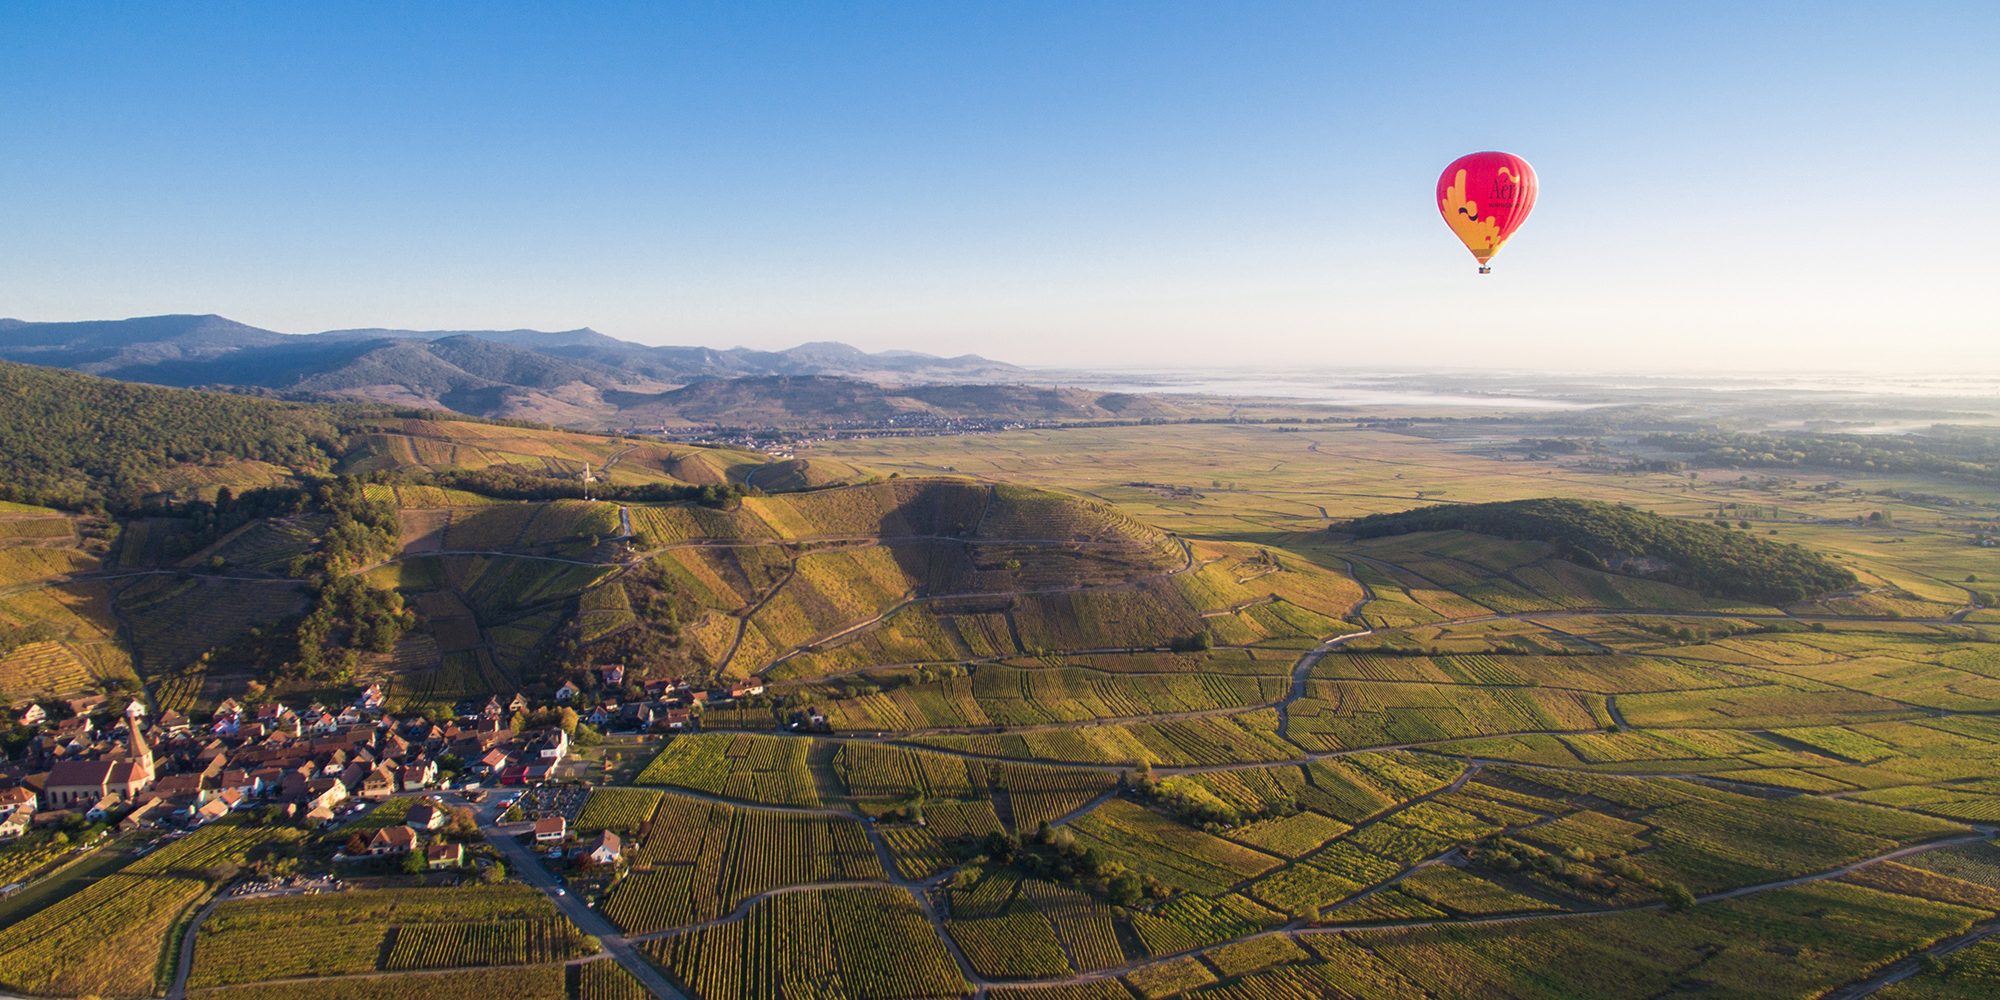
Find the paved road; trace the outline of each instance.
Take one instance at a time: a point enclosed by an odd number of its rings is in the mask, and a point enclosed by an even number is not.
[[[1292,669],[1290,686],[1285,697],[1277,703],[1278,719],[1277,734],[1282,739],[1289,740],[1289,710],[1291,705],[1305,695],[1312,668],[1325,656],[1340,646],[1353,640],[1376,634],[1377,629],[1365,629],[1361,631],[1346,634],[1327,640],[1301,656]]]
[[[167,1000],[185,1000],[187,985],[191,972],[198,932],[205,921],[222,902],[233,900],[302,895],[304,891],[296,889],[285,889],[273,891],[250,893],[234,896],[217,895],[209,900],[190,921],[180,942],[175,977],[166,995]]]
[[[198,930],[223,899],[219,894],[203,906],[190,922],[180,942],[175,977],[167,995],[168,1000],[185,1000],[187,984],[191,972]]]
[[[563,891],[563,883],[546,869],[529,849],[512,836],[505,835],[492,823],[497,812],[497,799],[489,799],[479,812],[481,832],[503,855],[513,876],[543,891],[579,929],[598,938],[607,953],[656,996],[670,1000],[687,1000],[687,996],[637,950],[618,928],[574,894]]]

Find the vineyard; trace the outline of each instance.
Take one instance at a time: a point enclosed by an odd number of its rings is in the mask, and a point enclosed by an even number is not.
[[[118,613],[125,619],[136,650],[148,673],[171,671],[189,664],[202,653],[245,637],[250,629],[296,617],[306,610],[307,598],[303,585],[285,580],[246,582],[226,579],[160,576],[142,578],[118,591],[116,602]]]
[[[337,894],[230,901],[220,905],[200,927],[190,984],[197,986],[220,986],[306,976],[319,977],[474,966],[527,965],[568,960],[595,950],[541,892],[519,884],[438,889],[355,890]]]
[[[636,778],[638,784],[675,786],[749,801],[802,806],[821,805],[817,781],[808,762],[809,743],[804,740],[744,734],[690,734],[672,738],[656,758]]]
[[[12,704],[34,699],[79,692],[89,687],[93,679],[86,664],[62,643],[50,641],[26,643],[0,654],[0,700]]]
[[[200,1000],[405,1000],[416,995],[431,1000],[492,1000],[499,997],[526,1000],[569,1000],[566,966],[559,964],[489,969],[455,969],[445,972],[411,973],[354,978],[327,978],[190,990],[189,995]],[[620,993],[606,992],[586,995],[620,998]]]
[[[604,914],[632,933],[649,933],[723,916],[743,900],[776,889],[829,881],[885,881],[886,875],[859,821],[823,815],[802,815],[706,802],[670,794],[663,798],[632,858],[632,872],[618,882],[604,903]]]
[[[661,793],[653,790],[615,787],[599,787],[591,790],[581,812],[575,819],[573,827],[579,835],[593,834],[607,829],[628,836],[635,835],[651,820],[662,798]]]
[[[846,996],[905,1000],[962,995],[967,988],[949,953],[907,893],[896,889],[835,889],[776,895],[753,905],[745,918],[646,944],[644,949],[700,997],[772,1000],[803,996]]]
[[[570,996],[575,1000],[651,1000],[653,994],[618,963],[606,960],[575,964],[570,967]]]
[[[9,926],[0,949],[0,986],[28,992],[64,994],[151,995],[167,963],[165,949],[175,925],[216,887],[210,873],[216,865],[239,865],[253,847],[286,833],[227,824],[210,826],[150,854]]]

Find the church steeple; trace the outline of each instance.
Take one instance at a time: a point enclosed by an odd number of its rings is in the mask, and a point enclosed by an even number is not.
[[[150,783],[154,768],[153,752],[143,736],[143,715],[136,711],[127,711],[128,753],[136,771],[142,772],[144,776],[143,781]]]

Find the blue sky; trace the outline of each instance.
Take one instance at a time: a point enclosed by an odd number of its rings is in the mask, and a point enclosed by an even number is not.
[[[589,326],[636,341],[777,347],[815,338],[1052,364],[1546,365],[1568,368],[2000,368],[2000,327],[1986,291],[2000,267],[2000,136],[1990,105],[2000,4],[1392,4],[1056,3],[486,5],[41,4],[9,0],[0,19],[0,314],[42,320],[211,311],[272,328]],[[1536,164],[1543,191],[1534,215],[1484,278],[1436,215],[1431,191],[1443,163],[1485,147],[1517,152]]]

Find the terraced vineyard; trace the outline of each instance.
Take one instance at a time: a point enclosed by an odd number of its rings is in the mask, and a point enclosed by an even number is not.
[[[304,996],[452,990],[440,968],[504,994],[472,968],[504,964],[528,993],[628,997],[662,971],[685,993],[709,997],[1639,997],[1688,990],[1813,998],[1896,978],[1889,995],[1940,995],[1991,979],[1990,931],[2000,912],[2000,625],[1989,606],[1995,495],[1975,482],[1842,470],[1838,482],[1752,478],[1736,469],[1614,470],[1523,455],[1486,424],[1098,427],[818,444],[811,455],[901,476],[769,496],[715,490],[686,501],[503,500],[461,486],[568,480],[588,461],[611,484],[740,484],[761,457],[498,426],[451,428],[371,417],[342,462],[400,479],[367,487],[399,505],[399,547],[363,568],[365,582],[403,594],[418,624],[359,671],[387,680],[396,711],[579,681],[585,703],[646,697],[640,682],[679,677],[715,693],[690,732],[617,738],[613,753],[651,755],[629,786],[594,789],[573,827],[627,839],[622,868],[583,870],[561,898],[518,886],[361,890],[332,899],[223,902],[194,937],[196,995],[252,996],[278,982]],[[0,616],[25,638],[0,649],[5,690],[52,695],[141,669],[155,706],[196,708],[238,665],[206,656],[222,637],[300,613],[313,590],[275,571],[303,527],[277,522],[205,535],[171,517],[132,517],[114,547],[81,518],[8,510]],[[44,993],[153,993],[166,936],[212,889],[202,833],[139,861],[6,928],[0,985]],[[1572,550],[1561,542],[1436,529],[1363,539],[1340,529],[1363,514],[1544,496],[1578,496],[1703,524],[1688,537],[1800,566],[1807,548],[1855,584],[1779,607],[1768,590],[1680,587],[1644,553]],[[594,906],[615,930],[604,957],[547,901]],[[118,962],[68,961],[99,919],[121,928]],[[248,853],[250,832],[204,839],[219,860]],[[724,700],[731,679],[766,680],[766,694]],[[617,691],[598,680],[611,662],[628,671]],[[356,826],[395,822],[393,803]]]
[[[955,962],[958,976],[998,997],[1649,995],[1694,979],[1755,995],[1817,996],[2000,917],[1993,889],[2000,695],[1991,661],[2000,639],[1971,612],[1844,613],[1824,601],[1788,610],[1703,597],[1670,584],[1569,564],[1544,545],[1447,532],[1358,541],[1306,531],[1276,491],[1165,516],[1191,527],[1230,517],[1268,522],[1273,533],[1248,545],[1235,530],[1193,543],[1188,564],[1107,586],[1015,590],[1007,600],[896,611],[857,636],[789,656],[776,670],[783,691],[821,706],[834,738],[755,735],[781,720],[733,710],[726,723],[751,733],[676,739],[647,770],[650,782],[719,797],[874,818],[864,829],[895,869],[861,878],[914,909]],[[649,951],[698,996],[781,995],[786,968],[837,969],[813,934],[808,880],[733,912],[667,907],[640,932]],[[1015,454],[1009,468],[1029,479],[1119,496],[1117,485]],[[983,514],[976,530],[1019,533],[1039,500]],[[874,461],[935,462],[915,441],[858,448]],[[1949,968],[1976,979],[1985,953],[1973,949],[1906,988],[1933,988]],[[628,878],[648,894],[687,892],[679,876],[641,870]],[[1103,520],[1044,516],[1047,535],[1102,530]],[[757,952],[772,979],[708,958]],[[1586,985],[1564,977],[1623,960],[1631,967]],[[1806,956],[1775,978],[1761,975],[1765,955]],[[1144,447],[1111,431],[1095,439],[1112,454]]]

